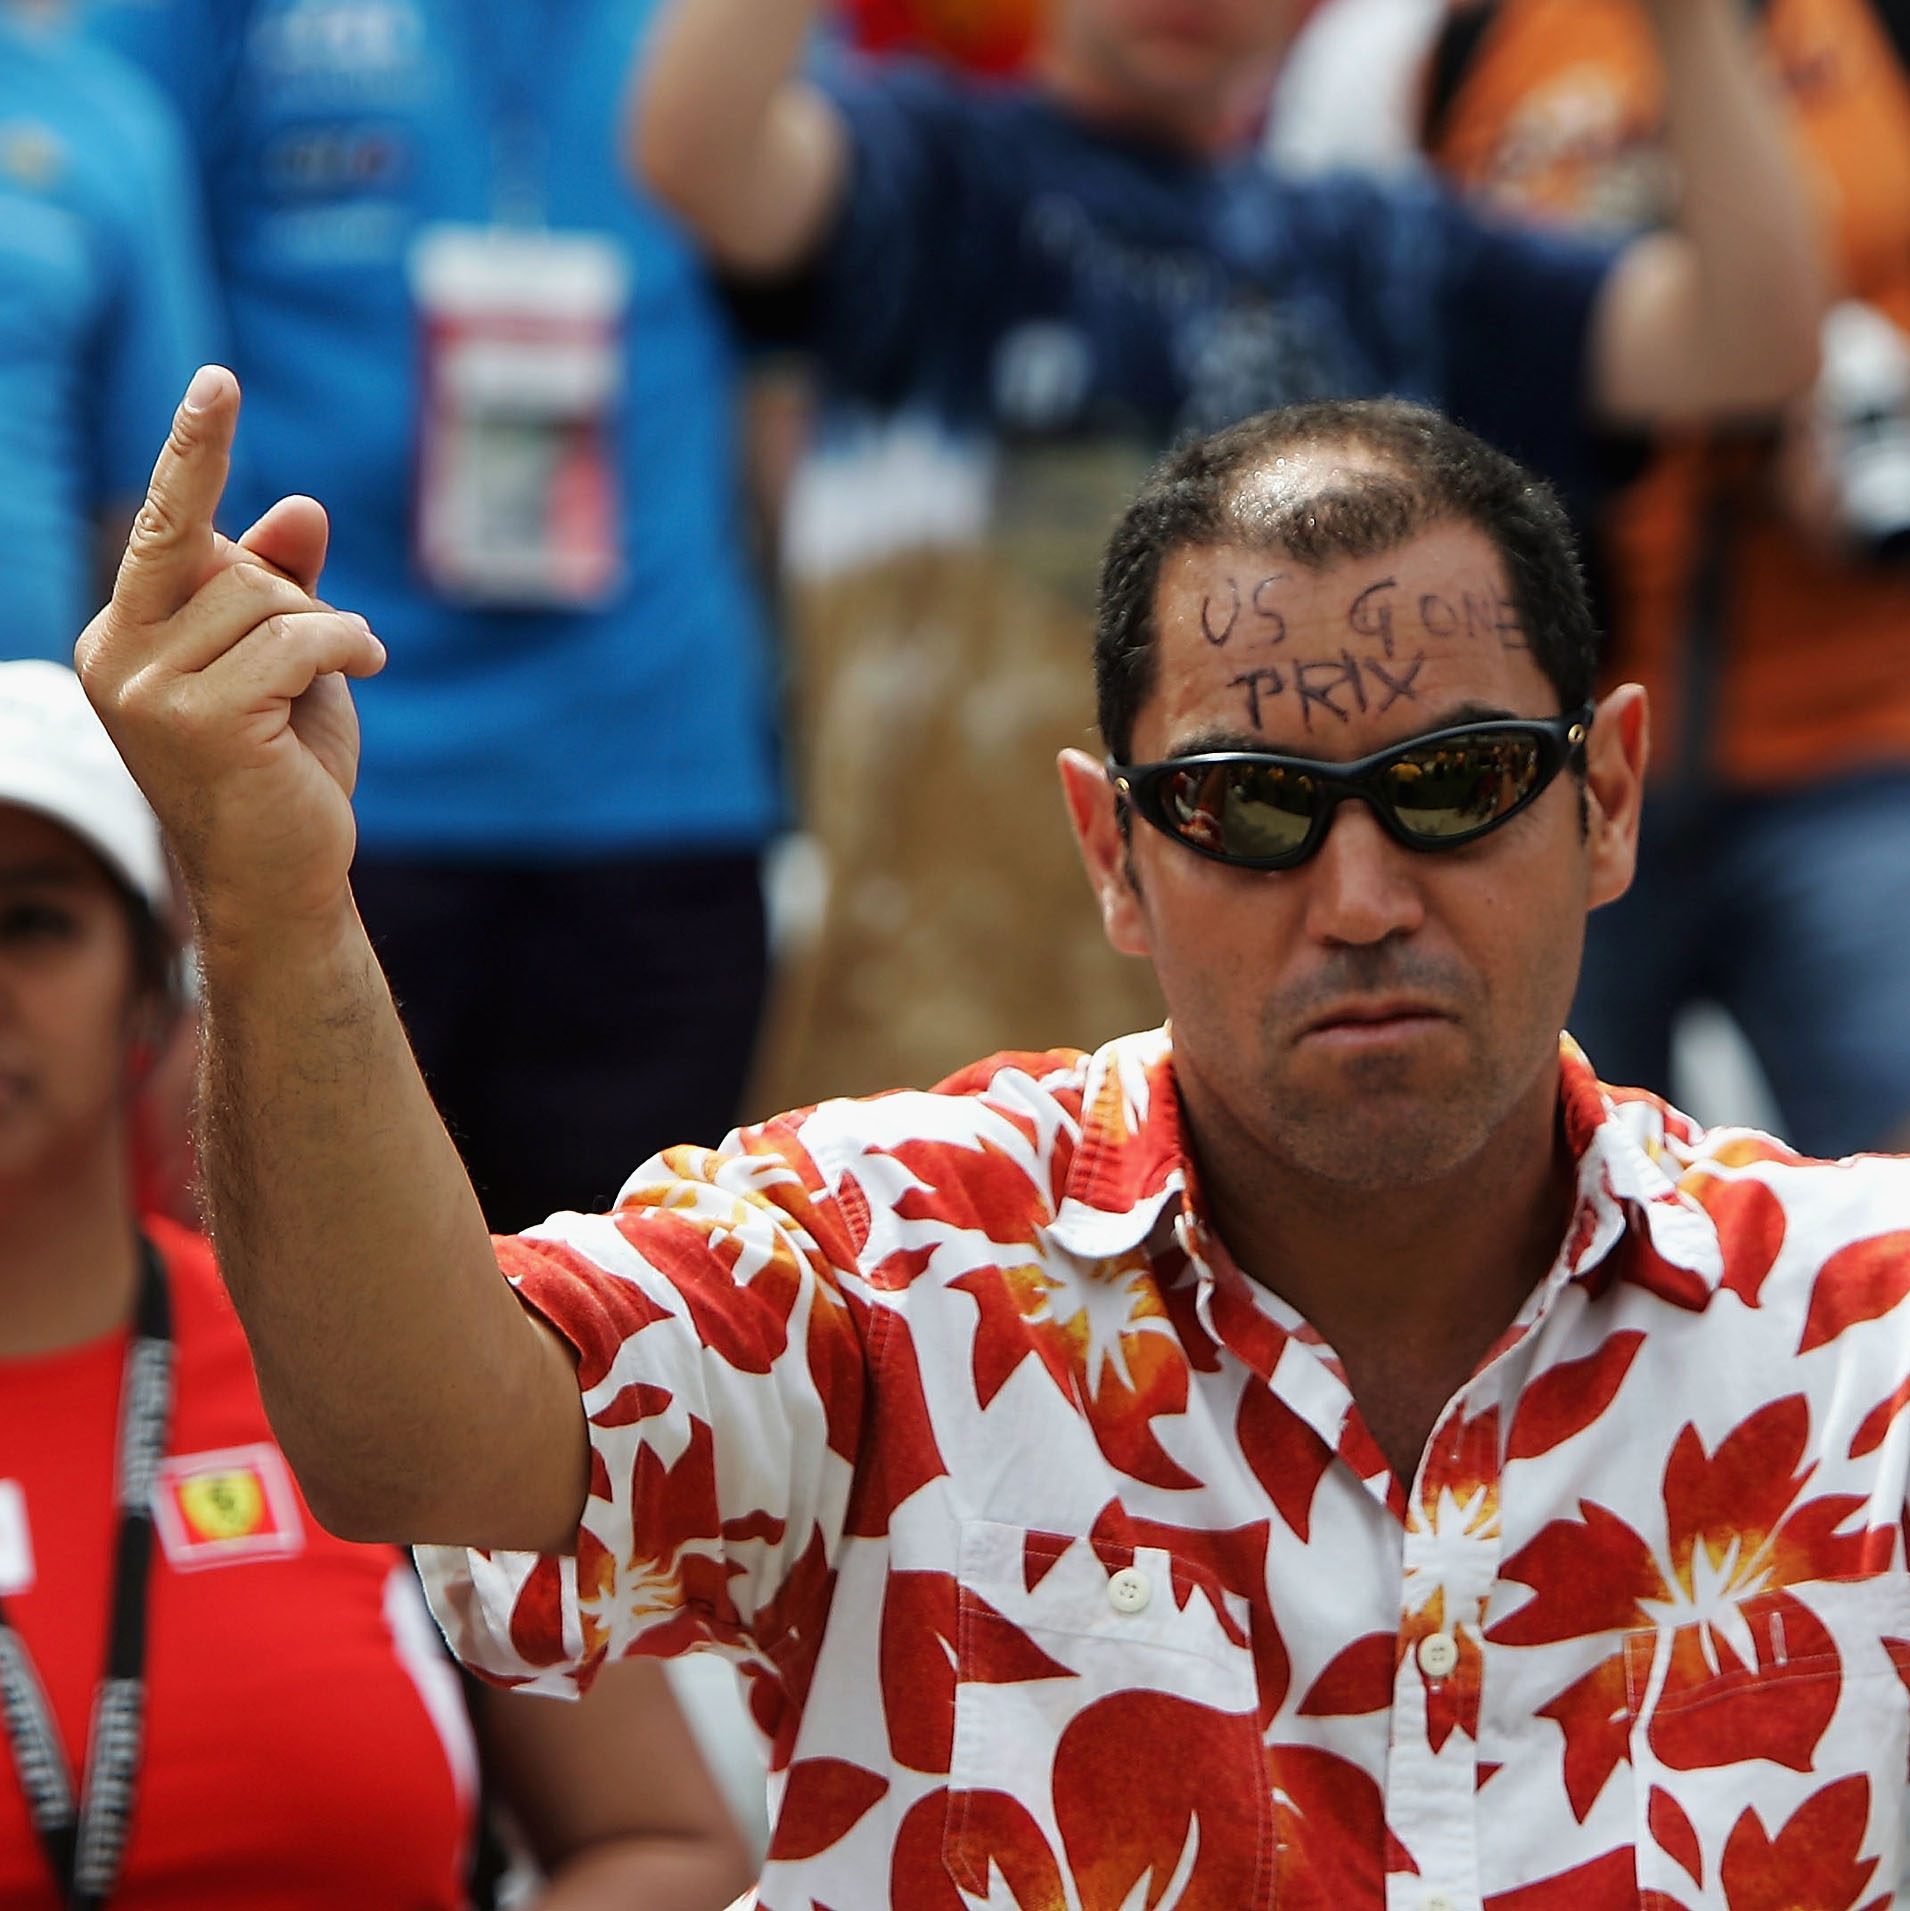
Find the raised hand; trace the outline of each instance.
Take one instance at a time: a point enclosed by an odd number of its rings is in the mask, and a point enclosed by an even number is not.
[[[384,648],[361,617],[333,609],[314,595],[327,541],[323,510],[309,498],[282,499],[235,543],[217,534],[212,521],[227,478],[240,392],[230,372],[207,366],[195,376],[160,455],[119,570],[112,598],[79,639],[75,663],[102,720],[166,830],[191,895],[201,942],[248,941],[303,920],[324,920],[348,903],[347,877],[356,837],[350,802],[358,758],[358,725],[344,678],[373,675],[385,662]]]

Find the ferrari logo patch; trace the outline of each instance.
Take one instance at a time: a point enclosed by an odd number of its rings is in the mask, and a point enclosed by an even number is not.
[[[286,1462],[275,1446],[265,1443],[168,1458],[160,1464],[155,1483],[155,1525],[167,1558],[176,1569],[186,1570],[302,1551],[302,1522]]]

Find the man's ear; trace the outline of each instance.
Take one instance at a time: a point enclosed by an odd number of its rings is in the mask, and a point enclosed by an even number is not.
[[[1146,957],[1150,952],[1139,897],[1130,875],[1128,837],[1121,824],[1117,796],[1102,764],[1082,750],[1069,748],[1060,752],[1057,762],[1066,801],[1086,874],[1100,907],[1106,937],[1118,953]]]
[[[1630,887],[1636,864],[1640,820],[1649,752],[1649,714],[1647,694],[1642,686],[1631,683],[1619,686],[1599,702],[1586,747],[1587,840],[1590,857],[1590,901],[1593,908],[1617,899]]]

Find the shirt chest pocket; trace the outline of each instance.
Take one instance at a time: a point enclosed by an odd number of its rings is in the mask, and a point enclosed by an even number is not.
[[[1641,1901],[1711,1906],[1743,1902],[1853,1905],[1888,1903],[1906,1868],[1902,1802],[1910,1761],[1910,1582],[1895,1574],[1857,1580],[1802,1583],[1722,1608],[1707,1622],[1662,1627],[1629,1635],[1624,1650],[1631,1762],[1635,1780],[1637,1873]]]
[[[973,1520],[963,1527],[959,1576],[955,1713],[945,1860],[954,1882],[980,1898],[1006,1882],[1016,1902],[1079,1902],[1082,1906],[1251,1907],[1271,1903],[1273,1823],[1245,1599],[1186,1558],[1161,1548],[1098,1548],[1088,1540]]]

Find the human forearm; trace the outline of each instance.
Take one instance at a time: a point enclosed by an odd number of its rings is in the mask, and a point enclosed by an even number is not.
[[[816,13],[815,0],[678,0],[664,14],[642,54],[632,93],[629,146],[640,181],[689,223],[719,261],[737,270],[770,274],[796,266],[815,245],[837,201],[846,169],[846,139],[834,107],[799,75],[803,47]]]
[[[1743,403],[1756,407],[1792,396],[1812,375],[1825,294],[1820,239],[1789,129],[1788,109],[1754,54],[1740,0],[1651,0],[1665,65],[1669,139],[1681,186],[1679,226],[1697,254],[1699,291],[1706,330],[1725,362],[1718,374],[1744,393]]]
[[[1617,268],[1597,377],[1601,411],[1624,423],[1656,423],[1771,412],[1807,385],[1814,371],[1817,335],[1826,298],[1820,236],[1776,85],[1760,70],[1740,0],[1646,0],[1665,71],[1668,144],[1681,189],[1674,233],[1640,242]]]
[[[569,1543],[583,1504],[585,1432],[573,1374],[560,1344],[522,1310],[498,1273],[471,1184],[423,1085],[372,951],[347,903],[332,925],[231,936],[215,923],[202,938],[206,1007],[202,1091],[203,1171],[209,1218],[222,1269],[245,1322],[273,1426],[320,1520],[346,1536],[556,1550]]]
[[[571,1863],[532,1900],[533,1911],[627,1911],[640,1906],[645,1911],[719,1911],[745,1891],[751,1881],[733,1844],[687,1837],[679,1839],[635,1838],[590,1852]]]
[[[203,1167],[215,1233],[279,1432],[320,1517],[350,1536],[554,1549],[573,1534],[585,1496],[585,1431],[574,1375],[556,1339],[522,1312],[496,1272],[473,1194],[418,1076],[348,892],[359,731],[346,679],[376,674],[385,651],[365,622],[314,597],[328,536],[322,510],[309,498],[284,498],[234,543],[214,532],[239,405],[231,374],[205,367],[176,415],[106,606],[82,636],[75,655],[90,698],[167,832],[192,902],[204,985],[207,1111]]]
[[[605,1665],[581,1701],[574,1704],[487,1687],[476,1698],[476,1714],[487,1773],[550,1882],[534,1902],[538,1911],[590,1911],[642,1905],[648,1911],[714,1911],[739,1895],[752,1879],[749,1851],[713,1780],[660,1663],[637,1657]]]

